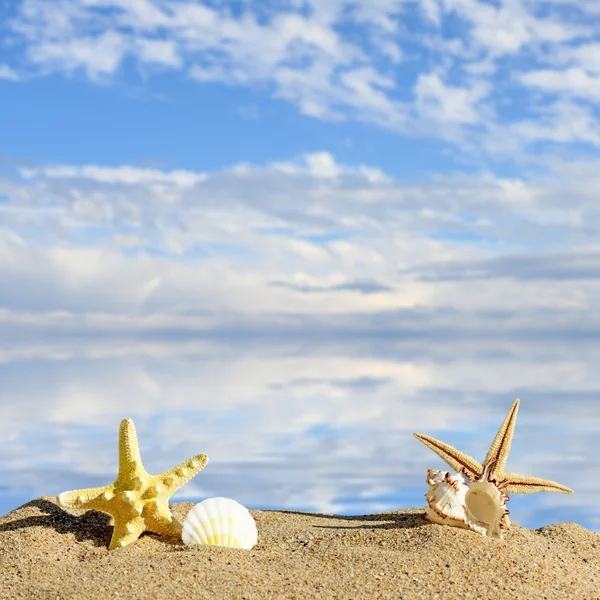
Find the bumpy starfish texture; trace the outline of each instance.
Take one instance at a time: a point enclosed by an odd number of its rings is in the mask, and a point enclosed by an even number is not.
[[[145,531],[172,537],[181,537],[182,526],[173,516],[169,508],[168,501],[171,495],[204,468],[209,458],[204,454],[196,455],[178,466],[159,475],[151,475],[147,473],[142,464],[135,428],[132,419],[125,419],[120,423],[119,436],[119,469],[116,481],[107,486],[77,490],[61,493],[57,498],[60,505],[67,508],[78,508],[95,509],[110,514],[114,521],[114,528],[109,550],[125,546],[133,542]]]
[[[510,451],[520,399],[517,399],[514,403],[496,435],[488,452],[482,464],[466,454],[447,444],[426,435],[416,433],[413,435],[437,454],[451,467],[458,472],[463,471],[471,481],[482,480],[485,474],[486,480],[494,482],[501,486],[505,494],[525,494],[545,491],[572,494],[573,490],[556,482],[544,479],[511,473],[505,473],[504,469]]]

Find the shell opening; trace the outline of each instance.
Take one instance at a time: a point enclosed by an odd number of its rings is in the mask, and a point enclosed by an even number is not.
[[[496,461],[492,461],[485,466],[482,478],[471,483],[465,497],[465,505],[467,510],[473,518],[487,526],[487,535],[494,537],[502,537],[502,532],[503,518],[508,512],[505,506],[508,496],[501,491],[495,481],[490,478],[492,469]]]

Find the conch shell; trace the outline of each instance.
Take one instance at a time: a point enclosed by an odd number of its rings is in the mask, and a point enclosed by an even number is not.
[[[469,529],[481,535],[502,538],[509,524],[508,517],[509,512],[505,505],[509,498],[504,491],[504,486],[488,477],[495,461],[485,465],[482,477],[474,481],[470,480],[464,472],[459,472],[453,475],[448,472],[429,469],[426,482],[430,487],[425,495],[428,505],[426,509],[426,519],[434,523]]]

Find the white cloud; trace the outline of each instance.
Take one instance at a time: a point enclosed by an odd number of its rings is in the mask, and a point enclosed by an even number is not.
[[[69,72],[82,68],[91,79],[96,80],[104,76],[113,75],[121,63],[129,49],[129,41],[124,35],[113,30],[109,30],[97,36],[75,37],[65,40],[48,39],[31,46],[28,51],[29,59],[46,71],[57,69]]]
[[[317,509],[344,506],[331,480],[357,481],[362,492],[429,465],[425,456],[414,460],[407,441],[428,413],[428,429],[466,430],[487,415],[507,389],[538,390],[537,407],[547,410],[549,396],[558,404],[574,394],[591,398],[598,388],[597,352],[584,341],[600,337],[600,209],[596,200],[600,169],[599,159],[559,161],[556,156],[542,156],[519,176],[456,173],[429,180],[395,180],[375,165],[347,165],[323,150],[261,166],[245,162],[216,172],[87,164],[20,167],[0,174],[0,364],[23,368],[13,381],[3,377],[0,455],[12,457],[3,469],[16,475],[10,486],[58,485],[52,468],[39,474],[21,468],[28,442],[43,431],[50,437],[56,467],[111,476],[115,467],[84,443],[66,436],[72,421],[113,430],[125,407],[142,420],[162,411],[167,397],[175,413],[161,425],[161,434],[195,453],[198,441],[241,481],[235,448],[244,447],[247,462],[257,464],[285,437],[285,472],[269,478],[253,470],[256,493],[244,500],[242,489],[210,489],[253,503],[267,491],[275,505],[311,502]],[[550,10],[561,2],[445,0],[420,2],[320,0],[303,12],[269,10],[264,2],[247,3],[239,19],[223,8],[200,3],[112,0],[54,1],[24,0],[12,25],[24,42],[23,71],[1,70],[10,79],[38,73],[81,73],[104,84],[118,77],[124,60],[184,71],[199,81],[221,81],[231,85],[269,84],[272,94],[295,104],[304,114],[323,119],[357,118],[402,132],[435,135],[507,156],[542,142],[600,146],[600,126],[593,105],[598,65],[593,53],[596,4],[581,0],[563,20]],[[580,458],[593,441],[588,411],[572,409],[562,443]],[[564,470],[551,453],[520,454],[510,468],[559,479]],[[358,432],[334,443],[308,435],[308,428],[321,425]],[[29,363],[42,357],[57,362],[60,378],[50,369],[32,378]],[[556,439],[538,421],[522,439]],[[594,482],[589,465],[582,460],[574,479]],[[153,460],[166,460],[175,454],[171,446],[154,449]],[[522,111],[501,104],[516,88]],[[251,420],[243,435],[232,430],[239,415]],[[584,488],[580,507],[597,496],[591,483]],[[95,373],[87,372],[81,357],[98,361]],[[470,417],[456,417],[458,394]],[[197,414],[197,422],[185,421],[175,411]],[[452,18],[456,34],[448,35],[447,18]],[[304,347],[318,355],[305,358]]]
[[[524,119],[504,128],[498,127],[496,141],[501,144],[505,141],[509,141],[512,135],[527,142],[535,142],[547,140],[555,143],[562,144],[584,142],[596,147],[600,147],[600,122],[596,117],[594,111],[588,107],[566,100],[551,104],[547,107],[540,108],[538,118]],[[502,132],[504,132],[505,140],[502,139]]]
[[[124,60],[136,60],[145,75],[144,65],[159,65],[162,69],[181,70],[198,83],[217,82],[239,86],[261,85],[264,91],[294,104],[304,115],[325,120],[356,119],[377,124],[402,134],[437,136],[478,157],[482,152],[514,155],[540,142],[598,144],[596,137],[574,128],[570,136],[548,136],[547,129],[562,125],[545,114],[541,118],[544,127],[537,128],[539,104],[535,95],[521,97],[533,88],[551,96],[543,106],[564,104],[568,98],[596,100],[594,73],[599,72],[595,53],[598,13],[590,3],[581,2],[565,11],[565,3],[554,0],[531,2],[504,0],[495,4],[482,0],[359,0],[322,0],[276,8],[257,1],[248,2],[236,17],[226,3],[218,6],[184,0],[176,2],[109,0],[57,0],[54,11],[47,11],[44,0],[23,0],[10,26],[25,44],[24,74],[81,71],[94,81],[106,82],[118,77]],[[497,142],[497,130],[506,127],[514,134],[504,143]],[[520,110],[502,110],[508,101]],[[6,70],[12,79],[21,74]],[[562,75],[555,68],[566,67]]]
[[[177,68],[181,66],[182,62],[181,58],[178,53],[177,47],[175,42],[171,40],[164,40],[142,39],[137,42],[140,54],[140,58],[143,62],[160,64],[165,66],[169,66]]]
[[[506,391],[506,373],[516,389],[530,389],[545,381],[554,403],[540,392],[524,397],[510,461],[511,470],[549,477],[567,484],[577,479],[594,482],[588,476],[592,469],[580,449],[592,442],[594,418],[573,403],[565,414],[555,405],[567,394],[584,396],[598,386],[598,373],[580,350],[568,358],[547,346],[522,344],[507,348],[506,356],[489,361],[485,342],[465,347],[456,343],[430,346],[418,361],[397,356],[398,346],[382,339],[378,345],[386,353],[376,356],[349,345],[323,349],[313,343],[308,354],[284,343],[246,347],[241,344],[181,340],[177,343],[129,342],[106,344],[101,341],[95,344],[66,342],[51,349],[55,353],[35,377],[19,377],[30,365],[27,361],[42,352],[47,357],[49,348],[20,346],[22,353],[12,366],[14,375],[4,380],[3,403],[0,407],[0,449],[7,458],[3,467],[9,489],[48,495],[78,486],[76,480],[96,478],[99,484],[114,476],[118,422],[125,413],[135,420],[146,467],[156,473],[200,451],[209,454],[210,466],[184,490],[187,495],[232,495],[250,506],[269,503],[280,508],[358,510],[346,499],[368,494],[370,511],[380,494],[389,507],[391,492],[403,494],[402,501],[414,506],[422,506],[423,476],[427,467],[436,467],[437,458],[414,442],[413,430],[434,434],[476,456],[483,454],[514,395]],[[561,508],[576,511],[589,506],[596,486],[592,483],[582,491],[578,505],[568,498]],[[515,496],[510,512],[517,521],[519,501]],[[336,438],[317,434],[320,426],[337,434]],[[403,346],[404,351],[423,350],[424,345]],[[569,455],[555,452],[558,446],[570,449]],[[165,398],[169,398],[169,415],[164,417]],[[541,410],[548,418],[534,418]],[[464,411],[456,411],[459,398]]]
[[[192,187],[206,178],[206,174],[180,170],[175,170],[167,172],[156,169],[145,169],[134,167],[105,167],[93,165],[85,166],[51,166],[40,169],[23,168],[20,171],[23,176],[30,179],[40,175],[52,179],[86,179],[103,183],[118,183],[132,185],[158,183],[170,184],[183,188]]]
[[[331,153],[322,151],[303,155],[300,160],[289,162],[283,162],[273,163],[272,168],[282,173],[289,175],[294,174],[298,175],[303,174],[311,177],[329,179],[335,178],[341,175],[350,176],[357,176],[361,179],[373,183],[382,182],[389,179],[380,169],[363,165],[356,167],[349,167],[338,164]],[[246,164],[241,171],[240,166],[234,167],[235,171],[241,174],[248,174],[252,172],[252,168]]]
[[[479,0],[443,0],[444,7],[449,11],[455,12],[473,26],[468,40],[480,49],[484,49],[496,57],[518,53],[523,47],[531,45],[535,46],[541,43],[561,43],[584,36],[594,35],[593,29],[587,25],[583,19],[579,22],[570,22],[557,16],[547,18],[538,16],[521,0],[502,0],[498,6]],[[585,7],[580,5],[580,9],[585,13]],[[544,2],[538,2],[540,7]]]
[[[19,80],[19,76],[17,72],[8,65],[0,65],[0,80],[4,79],[7,80],[15,81]]]
[[[16,176],[0,181],[0,190],[10,201],[0,204],[0,211],[5,227],[0,236],[0,274],[4,283],[0,300],[9,311],[68,311],[73,321],[48,322],[44,328],[83,330],[93,325],[86,315],[104,313],[109,316],[103,327],[149,328],[148,314],[170,327],[195,327],[203,322],[202,311],[224,311],[241,319],[257,314],[306,316],[355,314],[426,305],[435,310],[447,307],[478,311],[496,307],[517,312],[556,305],[558,296],[571,297],[574,284],[557,273],[553,294],[539,293],[544,284],[538,277],[526,287],[520,278],[507,282],[501,267],[485,266],[488,283],[481,290],[472,275],[483,267],[476,261],[526,252],[552,237],[555,247],[574,252],[588,251],[586,236],[598,233],[598,212],[590,202],[590,190],[596,188],[595,170],[591,162],[566,177],[564,168],[537,181],[491,175],[438,177],[435,181],[416,183],[398,182],[373,167],[341,165],[330,152],[320,151],[289,161],[259,167],[251,165],[205,173],[91,165],[32,167],[25,171],[26,181]],[[438,272],[438,263],[465,261],[469,281],[407,274]],[[581,286],[587,308],[600,303],[597,288]]]
[[[582,69],[595,74],[600,74],[600,42],[594,42],[592,43],[585,43],[573,48],[565,48],[562,52],[562,56],[571,61]]]
[[[573,67],[563,71],[551,70],[541,70],[524,73],[520,76],[520,80],[526,85],[535,88],[556,93],[560,93],[566,96],[582,98],[588,100],[597,102],[600,101],[600,76],[594,76],[589,74],[581,68]]]
[[[326,152],[312,153],[306,157],[308,172],[318,177],[334,177],[339,174],[339,170],[332,155]]]
[[[573,401],[561,427],[560,446],[571,450],[557,463],[555,446],[526,453],[524,445],[511,456],[511,469],[572,483],[593,469],[582,458],[596,431],[583,404],[599,389],[596,348],[584,340],[600,335],[600,247],[600,208],[595,201],[599,161],[549,162],[544,177],[517,178],[482,175],[451,175],[428,181],[398,181],[367,165],[346,165],[324,150],[284,163],[238,166],[216,172],[186,172],[118,166],[41,166],[0,176],[0,191],[9,201],[0,203],[0,356],[4,402],[0,403],[0,453],[11,458],[3,466],[10,488],[52,494],[84,477],[111,478],[115,466],[106,453],[98,460],[98,444],[114,438],[124,410],[136,420],[149,470],[158,471],[196,451],[208,452],[219,482],[207,476],[187,493],[232,495],[252,506],[269,499],[278,507],[357,509],[342,499],[402,478],[391,490],[417,489],[409,503],[422,502],[422,476],[434,457],[413,452],[411,432],[449,430],[451,443],[498,408],[498,397],[524,397],[518,440],[557,440],[552,424],[531,418],[537,414],[558,415],[566,397]],[[483,455],[493,433],[481,430],[465,450]],[[22,468],[25,461],[40,460],[50,446],[54,452],[41,473]],[[596,486],[589,484],[574,509],[590,508]],[[285,469],[279,473],[264,457],[285,457]],[[94,428],[98,436],[77,436],[81,423]],[[252,473],[253,486],[236,486],[242,474]],[[319,427],[330,428],[340,437],[318,436]],[[349,463],[357,447],[368,449]],[[169,417],[161,416],[168,398]],[[371,511],[377,497],[365,503]]]
[[[454,123],[475,124],[480,122],[479,112],[476,105],[489,94],[489,87],[482,83],[477,83],[469,88],[465,88],[447,85],[440,79],[439,75],[433,73],[425,75],[420,75],[415,86],[415,92],[418,109],[424,119]]]

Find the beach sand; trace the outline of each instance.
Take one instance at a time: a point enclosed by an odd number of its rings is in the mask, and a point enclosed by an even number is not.
[[[41,497],[0,518],[0,598],[5,599],[204,599],[344,599],[457,599],[478,598],[587,599],[600,598],[600,535],[570,522],[530,530],[513,523],[504,540],[486,538],[466,530],[426,523],[423,509],[407,509],[367,516],[348,517],[286,511],[250,511],[256,520],[260,541],[251,551],[204,546],[188,546],[147,533],[130,546],[109,552],[107,548],[112,531],[108,515],[96,511],[62,510],[52,498]],[[174,503],[171,511],[182,521],[193,503]]]

